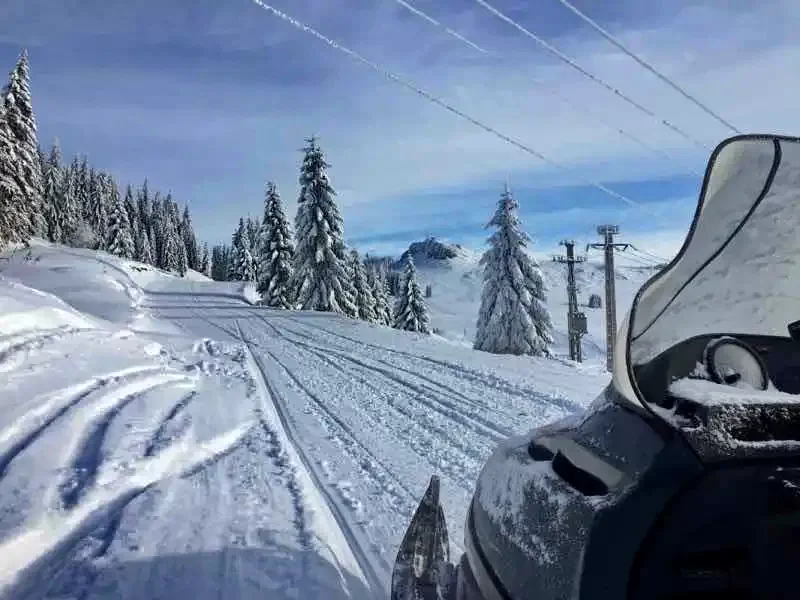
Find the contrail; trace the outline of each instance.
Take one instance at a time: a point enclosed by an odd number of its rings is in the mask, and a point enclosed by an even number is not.
[[[564,6],[592,27],[616,47],[673,89],[700,108],[710,116],[727,128],[733,132],[738,134],[742,132],[734,126],[677,84],[646,61],[629,49],[617,38],[604,29],[595,21],[572,4],[567,0],[557,0]]]
[[[599,122],[617,133],[649,151],[669,160],[677,160],[671,155],[662,149],[650,145],[636,136],[610,123],[598,113],[589,107],[580,104],[534,77],[529,76],[533,83],[540,86],[544,91],[559,99],[577,112],[585,112],[592,116]],[[404,0],[395,0],[414,14],[430,23],[452,36],[473,48],[478,47],[473,42],[437,21],[421,10],[411,5]],[[689,166],[688,171],[696,176],[703,177],[700,173]],[[503,55],[496,52],[489,53],[498,59],[505,59]],[[490,51],[481,49],[485,54]]]
[[[660,118],[657,114],[637,102],[604,80],[590,72],[547,42],[495,8],[484,0],[474,0],[496,16],[515,28],[536,42],[554,56],[563,61],[589,79],[599,84],[643,113],[653,118],[685,139],[704,150],[711,150],[706,144],[697,140],[668,120]]]
[[[437,97],[420,88],[365,57],[327,37],[313,28],[260,0],[252,0],[256,5],[305,32],[324,42],[333,48],[340,51],[382,75],[387,79],[396,83],[414,92],[422,97],[467,121],[485,131],[539,159],[559,169],[569,171],[567,167],[541,153],[485,124],[470,116]],[[648,207],[612,190],[601,183],[588,180],[581,180],[584,184],[595,188],[632,206],[641,208],[648,212]]]

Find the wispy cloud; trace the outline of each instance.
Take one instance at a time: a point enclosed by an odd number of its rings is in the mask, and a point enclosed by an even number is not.
[[[692,195],[700,183],[685,173],[702,170],[708,155],[552,58],[472,0],[415,0],[414,5],[488,50],[503,53],[505,60],[488,57],[440,31],[393,0],[274,0],[274,4],[488,124],[570,167],[567,174],[553,169],[390,82],[267,14],[248,0],[220,3],[215,1],[110,3],[99,0],[6,0],[0,10],[0,59],[10,67],[21,44],[31,46],[34,95],[44,141],[58,135],[66,152],[84,151],[125,179],[140,181],[145,175],[192,204],[203,237],[225,239],[237,213],[259,214],[264,179],[277,179],[292,214],[300,147],[304,137],[317,132],[332,164],[331,177],[345,208],[347,237],[367,245],[391,238],[399,246],[422,230],[476,242],[506,178],[537,208],[524,215],[532,236],[543,240],[569,234],[568,229],[589,220],[622,221],[630,215],[623,203],[588,190],[564,188],[580,179],[598,179],[644,203]],[[698,7],[684,0],[663,7],[631,0],[582,7],[632,48],[743,130],[794,133],[800,45],[791,26],[800,16],[800,6],[788,0],[760,2],[757,11],[743,2],[711,2]],[[712,146],[727,134],[721,126],[611,46],[553,0],[533,4],[516,0],[495,0],[493,4],[653,110]],[[594,111],[674,155],[673,162],[651,153],[539,90],[530,75],[591,106]],[[577,196],[591,198],[592,208],[555,211],[544,201],[580,207]]]

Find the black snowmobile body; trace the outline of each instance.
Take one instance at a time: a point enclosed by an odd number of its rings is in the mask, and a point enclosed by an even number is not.
[[[741,136],[724,141],[712,154],[691,231],[674,261],[640,289],[618,335],[613,380],[585,412],[500,443],[481,471],[465,525],[464,555],[454,567],[444,552],[425,554],[413,529],[435,512],[436,526],[424,528],[430,549],[448,545],[435,477],[400,548],[392,583],[392,600],[583,600],[798,599],[800,594],[800,325],[800,139],[774,136]],[[413,546],[423,570],[407,570]]]

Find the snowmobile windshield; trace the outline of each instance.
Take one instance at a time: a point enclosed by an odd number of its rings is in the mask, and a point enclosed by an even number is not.
[[[724,141],[713,153],[708,166],[693,223],[682,248],[670,265],[643,286],[634,301],[627,324],[627,371],[640,399],[648,403],[661,401],[647,396],[654,389],[641,380],[648,371],[647,366],[671,352],[687,353],[693,339],[705,344],[724,335],[748,341],[781,338],[780,343],[791,343],[787,325],[800,319],[800,139],[774,136],[740,136]],[[693,366],[702,362],[702,352],[697,357],[685,356],[680,360]]]

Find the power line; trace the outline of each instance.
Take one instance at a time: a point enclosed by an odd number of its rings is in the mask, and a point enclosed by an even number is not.
[[[650,252],[641,249],[632,244],[630,245],[633,249],[641,254],[649,256],[656,260],[664,263],[668,263],[668,260],[660,256]]]
[[[255,4],[299,29],[313,36],[381,74],[386,78],[414,92],[433,103],[456,115],[487,132],[537,158],[559,169],[569,171],[567,167],[522,143],[481,122],[426,91],[352,50],[340,44],[309,26],[260,0],[252,0]],[[648,207],[612,190],[601,183],[583,179],[584,184],[595,188],[630,205],[650,212]]]
[[[598,76],[594,75],[572,59],[541,38],[494,7],[484,0],[474,0],[496,16],[532,39],[554,56],[566,63],[586,77],[602,86],[643,113],[655,119],[660,123],[690,142],[704,150],[711,150],[708,146],[702,142],[697,140],[668,120],[661,118],[652,111],[634,100]]]
[[[733,132],[738,134],[742,132],[734,126],[677,84],[646,61],[630,50],[617,38],[608,32],[595,21],[572,4],[567,0],[557,0],[564,6],[592,27],[616,47],[673,89],[700,108],[710,116],[727,128]]]
[[[599,122],[633,142],[649,151],[656,153],[669,160],[676,160],[672,155],[662,149],[650,145],[636,136],[610,123],[592,109],[576,102],[556,89],[552,89],[542,81],[532,76],[528,77],[546,92],[559,99],[577,112],[585,112],[593,116]],[[417,16],[430,23],[469,46],[485,54],[490,54],[499,59],[506,59],[503,55],[496,52],[490,52],[484,49],[462,35],[447,27],[423,11],[404,0],[394,0],[399,4]],[[687,169],[694,175],[702,177],[701,173],[690,167]]]
[[[474,49],[484,54],[490,54],[490,52],[473,42],[467,39],[455,31],[447,27],[426,13],[418,9],[404,0],[394,0],[399,4],[415,15],[444,30],[449,34]]]

